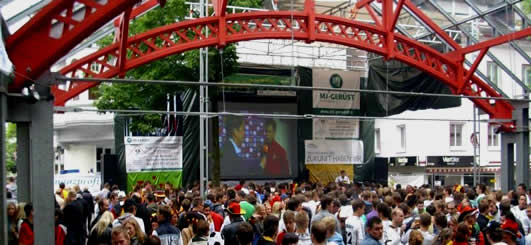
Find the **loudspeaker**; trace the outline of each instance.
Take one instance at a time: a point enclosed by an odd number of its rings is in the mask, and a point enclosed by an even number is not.
[[[112,185],[115,184],[119,185],[121,180],[120,175],[120,170],[118,162],[118,156],[115,154],[104,154],[102,163],[103,165],[103,183],[108,183]]]
[[[374,160],[374,176],[375,182],[382,183],[387,183],[388,179],[388,158],[380,158],[376,157]]]

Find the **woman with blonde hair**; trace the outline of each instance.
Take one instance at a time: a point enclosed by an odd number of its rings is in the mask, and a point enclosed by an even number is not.
[[[141,229],[138,223],[135,219],[136,218],[128,218],[128,219],[124,221],[123,225],[127,230],[130,237],[131,245],[143,245],[146,239],[146,236],[142,230]]]
[[[424,239],[421,232],[417,230],[412,230],[409,236],[409,245],[422,245],[424,241]]]
[[[278,218],[282,217],[281,216],[282,207],[282,203],[280,202],[275,202],[272,207],[271,215],[273,215],[277,217]]]
[[[105,244],[106,245],[111,243],[112,223],[114,219],[114,217],[111,212],[107,211],[105,211],[102,215],[100,219],[98,221],[94,226],[90,232],[89,238],[87,244],[88,245],[101,245]]]

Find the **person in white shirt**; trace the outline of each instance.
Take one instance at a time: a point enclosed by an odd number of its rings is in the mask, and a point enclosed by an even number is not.
[[[345,170],[341,170],[340,172],[340,176],[336,177],[335,182],[339,184],[340,183],[346,184],[350,184],[350,180],[348,176],[346,174]]]
[[[529,219],[527,215],[527,198],[525,194],[519,194],[518,203],[518,205],[511,208],[511,211],[514,215],[521,223],[524,227],[523,227],[526,234],[525,234],[526,236],[529,232],[530,227],[530,223]]]
[[[347,240],[346,243],[348,245],[360,245],[364,238],[365,233],[364,230],[364,225],[360,217],[365,213],[365,204],[360,199],[353,201],[352,206],[354,211],[353,216],[349,217],[345,222],[345,227]]]
[[[420,231],[424,239],[423,241],[423,245],[431,245],[433,240],[434,240],[435,234],[434,236],[433,232],[430,232],[429,229],[431,225],[432,218],[431,217],[428,213],[422,213],[420,216]]]
[[[311,239],[311,237],[308,231],[309,219],[308,215],[305,211],[301,211],[296,213],[295,217],[295,221],[296,227],[295,233],[299,238],[299,240],[298,245],[310,245],[312,244]]]
[[[401,209],[397,208],[395,208],[392,212],[392,222],[388,227],[384,226],[384,230],[383,239],[384,240],[383,244],[392,245],[396,245],[400,244],[400,241],[402,229],[401,229],[404,218],[404,215]]]

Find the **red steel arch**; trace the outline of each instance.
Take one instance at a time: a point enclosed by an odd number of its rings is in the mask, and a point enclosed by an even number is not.
[[[63,68],[60,73],[73,78],[78,77],[109,78],[123,74],[128,70],[161,58],[186,51],[208,46],[222,47],[229,43],[259,39],[292,39],[303,40],[309,43],[316,41],[335,43],[365,50],[379,54],[389,59],[396,59],[415,67],[433,76],[450,87],[455,94],[496,98],[502,97],[499,93],[473,74],[489,47],[531,35],[531,28],[466,47],[462,48],[408,0],[400,0],[393,11],[393,0],[382,0],[383,12],[381,17],[376,15],[369,3],[373,0],[365,0],[358,3],[357,8],[366,7],[376,24],[369,24],[340,17],[315,14],[312,0],[307,0],[304,11],[289,12],[285,11],[256,12],[225,15],[226,0],[215,0],[214,5],[217,12],[215,16],[180,22],[151,30],[145,33],[130,37],[98,51]],[[449,53],[441,53],[424,44],[393,31],[402,6],[406,6],[412,11],[455,50]],[[493,119],[512,119],[512,106],[507,100],[491,100],[471,98],[473,102]],[[63,105],[67,101],[99,83],[72,83],[65,89],[60,89],[57,85],[52,88],[56,105]],[[480,54],[469,71],[464,66],[464,54],[480,50]],[[500,123],[504,130],[513,130],[515,125],[511,122]],[[15,68],[20,68],[17,62]],[[209,36],[204,34],[208,30]]]

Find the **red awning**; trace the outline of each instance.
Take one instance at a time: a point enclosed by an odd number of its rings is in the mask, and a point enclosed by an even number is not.
[[[452,168],[446,167],[442,167],[440,168],[427,168],[426,171],[428,173],[473,173],[475,168],[471,167],[458,167]],[[496,173],[500,171],[500,167],[482,167],[478,169],[480,173]]]

